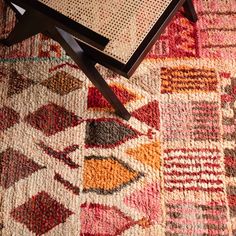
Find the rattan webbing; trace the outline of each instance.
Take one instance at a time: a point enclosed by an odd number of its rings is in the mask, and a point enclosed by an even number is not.
[[[152,27],[170,3],[172,0],[41,0],[39,1],[63,14],[75,21],[85,26],[106,37],[110,40],[104,51],[107,54],[126,64],[134,52],[138,47]]]

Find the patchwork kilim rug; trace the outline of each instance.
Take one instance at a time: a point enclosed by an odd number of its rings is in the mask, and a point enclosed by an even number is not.
[[[99,66],[98,67],[116,93],[132,114],[131,120],[127,122],[114,115],[112,109],[74,63],[67,57],[58,44],[44,36],[40,35],[9,48],[0,46],[0,213],[0,232],[5,236],[26,236],[30,235],[67,236],[81,235],[100,236],[112,236],[211,235],[236,235],[236,96],[236,0],[199,0],[195,2],[200,21],[195,24],[191,23],[179,12],[131,79],[127,80]],[[0,1],[0,36],[6,37],[14,25],[15,19],[14,14]]]

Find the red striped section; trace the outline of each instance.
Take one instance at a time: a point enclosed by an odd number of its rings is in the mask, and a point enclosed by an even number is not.
[[[205,170],[201,170],[197,172],[185,171],[174,171],[168,172],[170,171],[164,171],[164,175],[173,176],[200,176],[204,174],[209,176],[210,178],[210,175],[215,175],[213,176],[221,175],[224,173],[221,171],[211,171]]]
[[[218,192],[223,192],[222,169],[220,162],[220,152],[216,149],[189,149],[189,153],[187,150],[179,151],[183,149],[169,149],[164,151],[164,176],[165,190],[170,192],[177,191],[197,191]]]
[[[193,183],[191,182],[200,183],[212,184],[216,184],[218,185],[223,183],[223,181],[221,180],[213,180],[199,179],[187,178],[189,179],[184,179],[180,180],[172,179],[168,180],[168,183],[175,183],[173,184],[184,183],[182,184],[187,183]]]
[[[176,154],[176,156],[172,156],[168,157],[168,160],[178,160],[180,159],[193,160],[199,159],[204,160],[209,160],[209,157],[205,156],[201,156],[195,155],[197,156],[191,155],[185,155],[187,156],[181,155],[177,156]],[[210,157],[212,160],[217,160],[221,157],[219,156],[214,156],[214,155]]]

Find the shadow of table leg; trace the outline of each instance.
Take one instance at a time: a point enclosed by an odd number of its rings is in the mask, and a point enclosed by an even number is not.
[[[29,12],[25,12],[23,15],[18,18],[18,22],[16,24],[14,28],[6,39],[1,39],[1,43],[5,44],[3,45],[11,46],[18,43],[35,35],[39,33],[44,31],[48,26],[44,23],[42,22],[41,18],[35,17],[35,14]]]

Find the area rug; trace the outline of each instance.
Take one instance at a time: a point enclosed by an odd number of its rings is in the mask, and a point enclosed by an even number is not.
[[[176,15],[132,78],[128,80],[100,66],[98,68],[127,108],[132,114],[132,118],[127,122],[114,115],[113,110],[78,68],[66,55],[58,44],[44,36],[40,35],[9,48],[0,46],[0,212],[0,234],[22,236],[34,235],[63,236],[85,235],[96,236],[121,236],[222,235],[236,235],[236,146],[235,142],[236,108],[236,5],[235,0],[199,0],[194,2],[200,19],[197,23],[193,24],[183,17],[182,10]],[[14,14],[0,0],[0,35],[5,38],[15,24]]]

